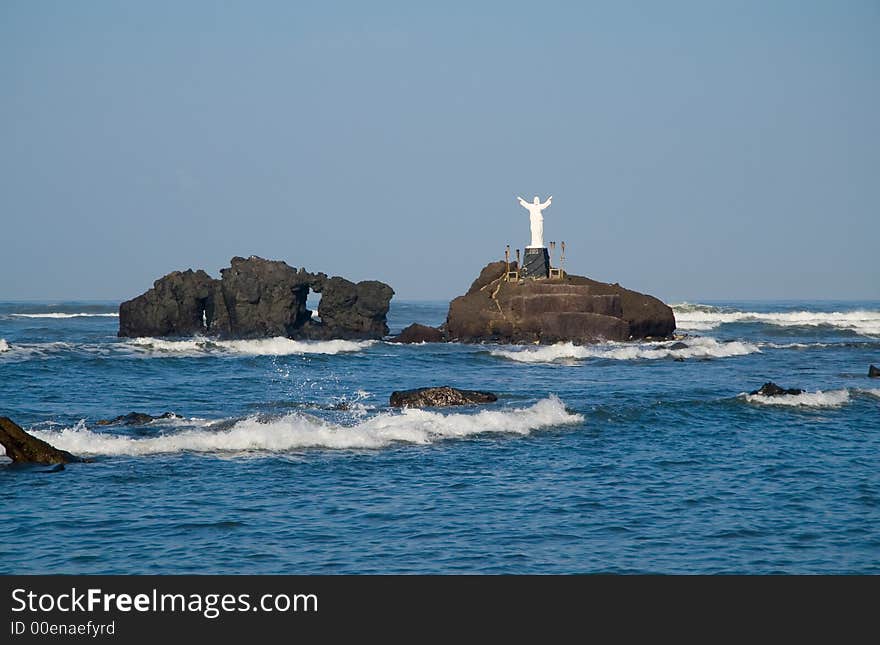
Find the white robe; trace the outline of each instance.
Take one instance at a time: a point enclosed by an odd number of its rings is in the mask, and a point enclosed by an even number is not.
[[[527,248],[544,248],[543,233],[543,219],[542,210],[550,206],[549,201],[537,204],[526,202],[523,203],[523,207],[529,211],[530,217],[530,222],[531,242]]]

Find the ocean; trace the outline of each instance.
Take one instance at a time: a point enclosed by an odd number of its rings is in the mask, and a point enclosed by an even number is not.
[[[11,465],[0,447],[0,573],[36,574],[545,573],[880,573],[880,379],[867,378],[869,363],[880,364],[880,302],[680,302],[673,308],[687,348],[672,348],[672,342],[536,346],[433,344],[405,346],[381,342],[261,340],[220,342],[204,338],[118,339],[116,302],[0,302],[0,412],[41,438],[94,462],[68,465],[61,471]],[[386,406],[392,390],[442,384],[496,392],[500,401],[489,406],[399,411]],[[448,302],[393,302],[388,321],[393,333],[414,321],[435,325],[444,321]],[[178,415],[141,426],[97,425],[96,421],[131,412]],[[807,392],[768,400],[746,394],[768,381]]]

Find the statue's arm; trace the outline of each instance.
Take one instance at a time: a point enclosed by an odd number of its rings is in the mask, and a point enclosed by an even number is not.
[[[517,199],[522,206],[525,207],[527,203],[522,197],[518,196],[517,195]]]
[[[551,205],[552,198],[552,194],[541,206],[542,209],[546,208],[550,205]]]

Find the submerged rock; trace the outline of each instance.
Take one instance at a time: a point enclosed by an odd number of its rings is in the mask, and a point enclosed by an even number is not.
[[[873,365],[869,365],[868,376],[873,378],[876,377],[880,377],[880,368],[878,368],[872,364]]]
[[[14,463],[61,464],[87,461],[65,451],[56,448],[44,441],[33,436],[26,432],[8,417],[0,417],[0,444],[5,448],[6,454]]]
[[[380,339],[388,333],[386,318],[393,291],[389,285],[376,281],[351,282],[341,277],[328,278],[326,274],[295,269],[284,262],[252,257],[233,257],[229,267],[221,270],[221,280],[214,279],[203,271],[175,271],[156,281],[152,289],[120,305],[119,337],[135,337],[190,336],[195,334],[238,339],[282,336],[294,339]],[[319,304],[320,320],[315,320],[305,305],[310,291],[323,294]]]
[[[772,396],[793,395],[803,394],[804,390],[795,388],[785,389],[772,382],[767,382],[759,389],[750,392],[750,395]]]
[[[497,401],[497,396],[490,392],[457,389],[447,386],[429,387],[410,390],[392,392],[390,399],[390,405],[394,407],[439,407],[491,403]]]
[[[465,295],[451,301],[445,328],[449,339],[463,342],[550,343],[565,341],[589,343],[605,340],[628,340],[650,338],[669,338],[676,327],[672,309],[656,298],[626,289],[616,284],[609,284],[570,274],[560,279],[549,279],[509,281],[505,279],[507,263],[500,261],[486,265]]]
[[[402,330],[400,334],[390,339],[390,342],[412,344],[412,343],[433,342],[443,342],[444,338],[443,333],[440,329],[424,325],[417,323],[413,323]]]
[[[674,343],[668,347],[668,349],[673,350],[679,350],[686,349],[690,346],[684,343],[679,341]]]
[[[144,425],[153,421],[161,419],[176,418],[179,416],[171,412],[167,412],[158,416],[153,416],[149,414],[138,412],[131,412],[127,414],[118,416],[112,419],[97,420],[96,425]]]

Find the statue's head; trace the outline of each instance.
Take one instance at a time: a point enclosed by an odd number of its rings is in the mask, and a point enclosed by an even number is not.
[[[535,204],[539,204],[540,202],[540,200],[538,196],[534,196],[533,203]]]

